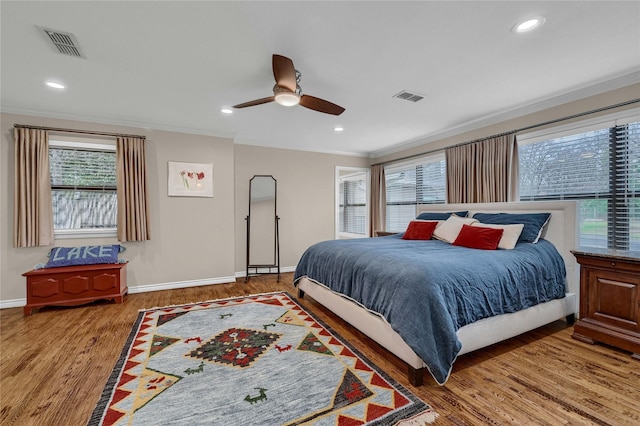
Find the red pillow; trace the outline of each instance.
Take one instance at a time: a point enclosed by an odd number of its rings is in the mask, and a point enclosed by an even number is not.
[[[406,240],[429,240],[431,237],[438,223],[437,221],[411,221],[409,224],[407,229],[402,238]]]
[[[490,250],[496,250],[503,234],[504,230],[502,229],[490,228],[475,226],[463,225],[461,230],[454,242],[453,245],[477,249]]]

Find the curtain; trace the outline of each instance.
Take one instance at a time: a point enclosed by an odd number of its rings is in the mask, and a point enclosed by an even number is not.
[[[50,245],[54,243],[53,211],[51,199],[51,188],[49,167],[48,134],[45,130],[21,128],[14,128],[15,155],[14,164],[14,247],[29,247]]]
[[[117,198],[118,206],[117,232],[119,241],[142,241],[150,239],[150,229],[148,209],[148,198],[146,187],[145,146],[143,138],[127,137],[118,137],[116,147]]]
[[[461,145],[449,148],[445,150],[447,169],[447,199],[449,203],[468,203],[518,201],[518,151],[515,133],[493,138],[478,142]]]
[[[374,238],[376,230],[385,230],[386,222],[386,189],[384,168],[383,165],[375,165],[371,167],[370,209],[370,214],[369,235]]]

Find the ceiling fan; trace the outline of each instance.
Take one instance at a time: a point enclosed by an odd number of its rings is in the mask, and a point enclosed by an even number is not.
[[[301,77],[301,73],[295,69],[292,60],[286,57],[274,53],[272,61],[273,72],[276,83],[273,88],[274,95],[267,97],[243,103],[233,106],[233,108],[243,108],[262,104],[274,101],[282,105],[287,106],[299,105],[317,111],[334,115],[340,115],[345,109],[333,103],[310,95],[302,94],[299,84]]]

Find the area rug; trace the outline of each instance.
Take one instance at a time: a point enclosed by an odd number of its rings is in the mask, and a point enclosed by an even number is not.
[[[434,422],[438,415],[431,407],[392,379],[321,321],[305,310],[286,291],[145,310],[140,312],[120,358],[89,421],[89,425],[284,425],[421,425]]]

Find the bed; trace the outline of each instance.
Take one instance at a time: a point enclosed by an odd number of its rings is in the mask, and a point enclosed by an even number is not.
[[[416,213],[468,211],[467,218],[479,213],[551,213],[537,244],[517,244],[513,250],[474,250],[435,240],[423,241],[407,241],[396,235],[367,239],[326,241],[313,245],[303,255],[296,269],[294,280],[300,297],[309,296],[342,318],[408,364],[408,380],[415,386],[422,385],[426,371],[441,385],[445,383],[458,356],[493,344],[563,318],[573,321],[577,305],[578,279],[576,261],[570,251],[576,247],[576,203],[564,202],[537,202],[425,205],[418,206]],[[513,287],[507,294],[508,304],[501,299],[498,308],[461,308],[454,312],[452,306],[464,306],[459,291],[470,287],[468,279],[459,275],[457,270],[476,269],[476,274],[489,287]],[[553,266],[533,264],[526,272],[519,265],[516,270],[503,271],[494,278],[487,278],[504,265],[508,268],[513,256],[548,258]],[[435,255],[419,254],[430,263],[423,265],[412,258],[428,246],[436,246],[443,252],[442,271],[436,272]],[[534,280],[534,290],[526,290],[516,284],[524,278]],[[518,303],[524,301],[524,307],[509,307],[512,298]],[[550,290],[543,289],[538,282],[551,281]],[[438,300],[427,308],[418,301]],[[475,292],[486,298],[490,290],[483,289]],[[419,284],[436,281],[443,288]],[[458,267],[448,262],[459,259],[463,261]],[[374,277],[385,285],[373,284]],[[468,260],[469,253],[479,257]],[[464,281],[464,285],[456,284],[455,280]],[[517,265],[530,261],[517,261]],[[456,272],[447,275],[447,270]]]

